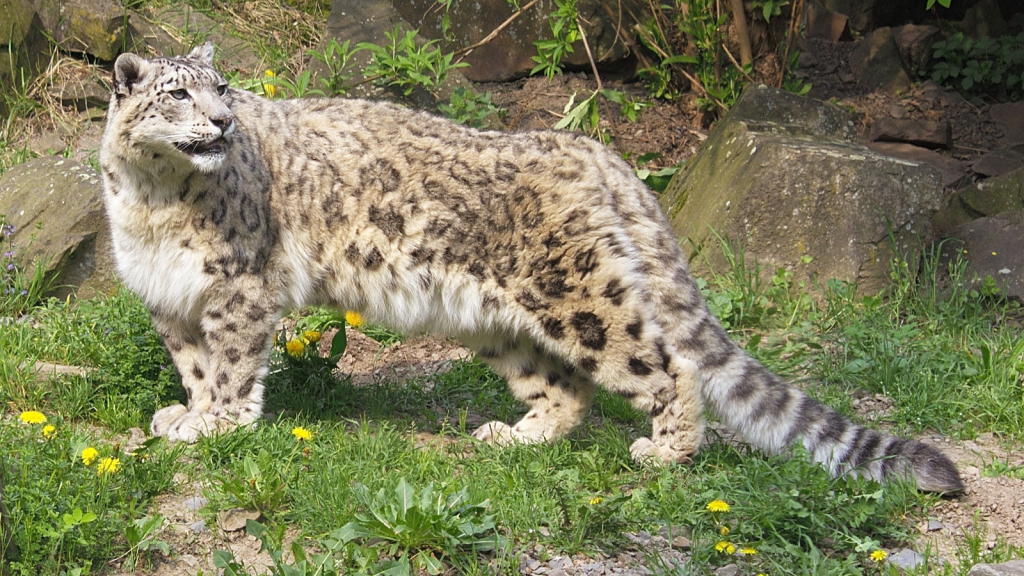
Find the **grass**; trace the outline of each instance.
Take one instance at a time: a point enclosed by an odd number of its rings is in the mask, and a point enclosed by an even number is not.
[[[553,553],[613,551],[624,545],[623,532],[683,526],[689,530],[696,573],[737,562],[744,572],[846,574],[878,571],[870,552],[914,542],[913,519],[925,517],[933,499],[900,482],[883,487],[859,480],[832,479],[802,454],[775,458],[719,441],[704,448],[691,467],[637,468],[629,459],[628,444],[649,425],[620,398],[602,393],[581,431],[552,445],[493,448],[469,440],[466,420],[514,420],[524,413],[499,378],[478,361],[456,362],[448,373],[401,382],[359,387],[331,374],[322,362],[274,356],[266,409],[277,418],[256,428],[203,439],[195,445],[169,447],[161,440],[128,454],[121,432],[146,425],[157,407],[182,399],[178,377],[138,298],[124,291],[112,297],[69,303],[51,300],[30,308],[27,321],[8,323],[0,333],[0,400],[8,413],[0,422],[5,503],[11,512],[4,559],[11,574],[103,573],[108,560],[146,562],[161,546],[139,534],[159,532],[150,507],[154,496],[172,490],[175,471],[201,483],[210,502],[203,515],[234,506],[259,509],[262,521],[249,527],[273,551],[281,527],[298,528],[309,565],[327,551],[336,570],[433,569],[443,565],[465,574],[518,570],[517,548],[541,545]],[[750,351],[784,375],[818,380],[811,392],[848,412],[850,394],[883,393],[893,399],[893,409],[881,421],[904,432],[935,430],[965,438],[990,430],[1017,442],[1024,410],[1019,387],[1024,339],[1012,325],[1020,310],[994,295],[966,290],[960,266],[943,285],[934,259],[927,259],[923,278],[912,277],[899,261],[894,264],[892,290],[883,298],[858,296],[852,286],[831,282],[818,294],[794,286],[784,271],[763,282],[756,267],[735,266],[704,288],[707,299]],[[90,374],[38,383],[25,367],[37,359],[90,367]],[[984,551],[984,535],[967,535],[957,557],[996,560],[1022,556],[1020,551],[1004,544]],[[373,510],[389,510],[398,526],[420,535],[410,540],[381,541]],[[101,474],[81,461],[86,446],[120,462],[117,472]],[[400,494],[427,495],[450,506],[399,509]],[[40,424],[26,424],[16,418],[23,410],[40,410],[57,432],[46,438]],[[1019,474],[1005,464],[992,463],[986,474]],[[729,512],[710,512],[706,505],[715,499],[729,503]],[[674,574],[676,569],[651,556],[648,565]],[[223,552],[218,557],[223,567],[240,566]],[[727,554],[729,547],[756,550],[750,555]],[[311,431],[310,440],[297,440],[295,428]],[[472,551],[485,539],[493,551]]]

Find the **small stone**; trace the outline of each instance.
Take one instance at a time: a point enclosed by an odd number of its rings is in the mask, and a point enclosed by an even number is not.
[[[679,550],[687,551],[691,549],[692,543],[690,539],[684,536],[680,535],[675,537],[672,542],[672,547]]]
[[[739,566],[735,564],[730,564],[723,566],[719,567],[715,572],[715,576],[736,576],[739,572]]]
[[[944,528],[943,524],[939,521],[935,520],[929,520],[927,524],[927,531],[931,532],[932,531],[938,531]]]
[[[925,558],[919,553],[910,549],[904,548],[888,557],[887,562],[901,569],[906,570],[913,569],[921,565],[925,562]]]
[[[261,514],[257,511],[240,508],[232,508],[234,509],[222,510],[217,514],[217,524],[220,529],[226,532],[232,532],[239,531],[245,528],[247,520],[257,520]]]
[[[188,554],[178,556],[178,560],[193,568],[199,564],[199,560],[194,555]]]
[[[206,531],[205,522],[204,520],[200,520],[189,525],[190,529],[197,534],[201,533]]]
[[[546,527],[542,526],[538,528],[538,531],[542,536],[546,537],[550,537],[551,535],[550,530]]]
[[[565,572],[562,569],[558,568],[553,568],[547,573],[548,575],[549,576],[565,576]]]
[[[889,115],[896,119],[902,119],[906,118],[907,114],[907,110],[904,106],[897,103],[892,103],[887,106],[886,110]]]
[[[976,564],[969,571],[967,576],[1024,576],[1024,560],[1015,560],[998,564]]]
[[[208,504],[208,500],[201,496],[194,496],[196,497],[187,498],[184,502],[185,507],[189,510],[194,512],[199,510]]]

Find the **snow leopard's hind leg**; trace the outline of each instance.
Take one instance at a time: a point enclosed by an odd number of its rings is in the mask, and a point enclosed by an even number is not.
[[[595,386],[585,375],[540,350],[535,344],[526,338],[517,341],[477,346],[477,355],[505,379],[513,395],[530,406],[530,411],[514,426],[498,421],[489,422],[479,427],[473,434],[479,440],[505,445],[515,442],[532,443],[552,441],[565,434],[580,423],[593,401]]]

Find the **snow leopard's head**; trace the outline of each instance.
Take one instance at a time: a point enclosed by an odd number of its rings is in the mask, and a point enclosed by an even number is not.
[[[235,124],[235,118],[229,106],[231,98],[228,83],[213,67],[213,45],[207,42],[184,57],[145,59],[130,53],[120,55],[114,65],[114,86],[108,113],[107,137],[117,139],[112,143],[126,158],[187,163],[200,171],[211,172],[218,169],[225,158]]]

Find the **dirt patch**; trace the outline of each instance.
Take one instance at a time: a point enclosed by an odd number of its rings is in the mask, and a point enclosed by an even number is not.
[[[385,381],[402,381],[419,376],[429,376],[447,371],[452,361],[471,358],[472,352],[453,341],[429,335],[416,336],[390,346],[383,346],[377,341],[350,327],[346,327],[347,344],[345,353],[337,365],[340,375],[350,375],[353,383],[358,385],[373,384]],[[334,332],[325,334],[320,344],[321,355],[328,356]]]

